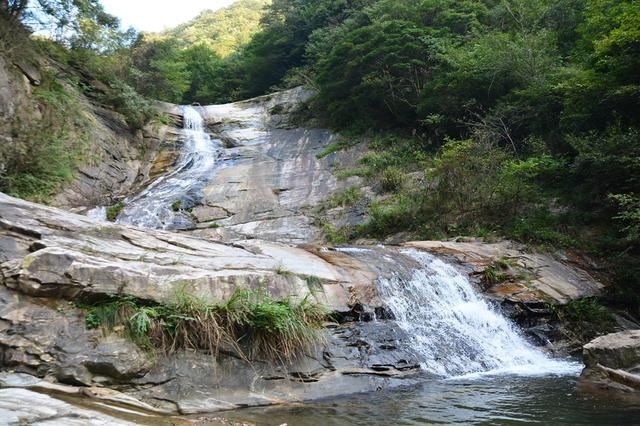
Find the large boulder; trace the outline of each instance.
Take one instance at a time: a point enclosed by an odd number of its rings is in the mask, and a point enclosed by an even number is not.
[[[598,390],[609,390],[620,391],[640,397],[640,330],[629,330],[598,337],[584,346],[583,353],[585,368],[581,374],[580,385],[581,389]]]

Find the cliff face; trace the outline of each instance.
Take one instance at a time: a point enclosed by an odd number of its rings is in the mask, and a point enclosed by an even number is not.
[[[156,123],[134,132],[129,129],[121,115],[86,97],[69,79],[77,78],[73,71],[47,58],[17,61],[0,55],[0,172],[4,173],[22,163],[32,162],[34,156],[39,156],[43,163],[38,165],[40,169],[48,167],[55,168],[61,157],[66,162],[70,156],[77,156],[73,160],[72,175],[64,177],[62,184],[55,186],[55,194],[46,194],[49,204],[69,209],[81,209],[100,204],[109,204],[144,185],[153,173],[158,173],[158,163],[166,162],[172,155],[177,137],[174,127]],[[61,106],[48,106],[47,101],[52,91],[41,87],[44,81],[56,88],[58,94],[66,100]],[[31,173],[29,166],[24,165],[25,175]],[[56,117],[64,117],[64,129],[61,124]],[[51,109],[59,108],[53,119]],[[59,124],[61,128],[57,133],[53,129]]]

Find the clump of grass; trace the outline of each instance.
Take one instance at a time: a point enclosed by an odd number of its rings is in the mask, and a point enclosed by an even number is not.
[[[120,202],[108,207],[106,210],[106,216],[107,220],[112,222],[116,220],[117,217],[124,208],[126,206],[121,202]]]
[[[293,273],[285,268],[282,264],[278,264],[273,270],[276,274],[283,276],[289,276],[293,275]]]
[[[333,142],[328,145],[319,153],[316,156],[317,159],[321,159],[329,155],[339,151],[347,149],[353,146],[359,142],[357,141],[350,141],[346,139],[340,139],[334,142]]]
[[[291,362],[303,353],[312,351],[323,339],[320,329],[329,312],[323,306],[313,302],[308,295],[299,301],[292,298],[273,299],[265,291],[237,290],[225,303],[209,304],[203,300],[183,291],[178,291],[171,302],[165,304],[145,303],[128,296],[114,296],[90,305],[80,305],[87,311],[85,321],[88,328],[100,327],[107,331],[122,327],[124,334],[143,348],[171,353],[183,349],[206,350],[215,357],[223,349],[232,351],[247,360],[259,357],[285,363]]]
[[[171,210],[175,212],[179,211],[181,209],[182,205],[182,201],[180,200],[175,200],[170,206]]]
[[[395,192],[401,189],[406,181],[406,177],[404,173],[401,169],[391,166],[393,167],[387,167],[382,173],[380,177],[380,182],[382,189],[386,192]]]
[[[491,285],[500,283],[508,280],[512,275],[508,272],[515,265],[515,261],[506,257],[501,257],[501,258],[494,260],[491,265],[483,270],[481,274],[482,276],[482,281],[486,284]]]
[[[209,229],[216,229],[220,227],[220,225],[218,223],[214,222],[212,224],[211,222],[208,226]]]
[[[338,207],[350,207],[355,205],[362,197],[362,191],[357,187],[353,186],[342,191],[336,193],[330,197],[323,203],[322,208],[330,209]]]

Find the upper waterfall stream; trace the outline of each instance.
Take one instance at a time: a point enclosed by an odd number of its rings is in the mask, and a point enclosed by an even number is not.
[[[182,109],[184,120],[183,138],[184,142],[180,157],[174,170],[170,173],[158,178],[140,193],[125,199],[125,208],[118,216],[116,222],[122,224],[127,224],[156,229],[187,229],[193,226],[189,214],[183,210],[195,205],[200,197],[200,192],[207,182],[216,164],[220,143],[211,139],[205,130],[204,119],[195,107],[183,105]]]

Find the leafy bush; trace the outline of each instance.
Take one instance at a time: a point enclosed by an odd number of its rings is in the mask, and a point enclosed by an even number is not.
[[[126,206],[121,202],[120,202],[108,207],[106,210],[106,219],[109,221],[115,221],[120,213],[124,208]]]
[[[384,201],[380,201],[372,203],[369,209],[370,221],[358,226],[358,231],[361,235],[381,238],[395,232],[414,230],[420,222],[417,219],[420,206],[420,201],[415,198],[404,194],[402,194],[397,197]]]
[[[140,129],[152,119],[156,114],[156,110],[149,101],[139,94],[131,87],[120,80],[116,80],[110,84],[110,90],[103,96],[102,100],[124,116],[126,122],[132,131]]]
[[[382,173],[380,177],[380,183],[383,190],[387,192],[393,192],[397,191],[401,189],[406,180],[406,176],[402,170],[396,167],[387,167]]]

